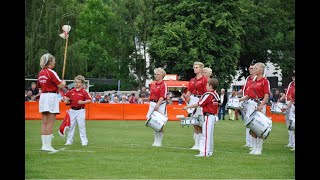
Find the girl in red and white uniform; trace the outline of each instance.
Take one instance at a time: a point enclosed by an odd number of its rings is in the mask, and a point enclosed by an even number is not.
[[[185,106],[183,109],[195,108],[199,106],[202,107],[202,112],[204,116],[204,121],[202,124],[202,133],[200,139],[199,151],[200,151],[198,155],[195,156],[200,157],[207,157],[212,156],[213,152],[214,144],[213,138],[214,140],[214,125],[218,120],[218,106],[219,96],[216,92],[216,88],[218,87],[219,83],[217,79],[209,79],[206,86],[207,92],[203,94],[198,102],[196,103]]]
[[[42,148],[41,150],[45,151],[58,152],[52,146],[53,131],[54,123],[56,119],[56,114],[60,113],[58,93],[59,93],[59,89],[65,88],[66,82],[60,79],[56,72],[53,69],[56,63],[55,57],[48,53],[43,55],[40,59],[40,65],[42,69],[41,70],[38,75],[38,87],[40,87],[42,91],[40,95],[39,104],[39,112],[42,113],[41,137],[42,141]]]
[[[155,81],[156,81],[155,85],[151,87],[150,91],[149,102],[150,100],[149,107],[146,117],[149,118],[153,111],[157,111],[167,117],[166,101],[166,97],[168,92],[168,89],[166,84],[163,79],[165,77],[166,73],[164,69],[160,68],[156,68],[154,71]],[[164,134],[164,127],[159,131],[161,132],[155,132],[154,130],[154,143],[151,145],[158,147],[162,146],[162,141]]]
[[[204,67],[204,64],[200,62],[194,62],[193,66],[194,72],[196,75],[194,78],[190,79],[187,93],[184,96],[185,99],[189,99],[189,104],[193,104],[198,102],[201,96],[206,92],[207,79],[204,75],[203,77],[202,71]],[[194,149],[198,150],[199,148],[200,140],[202,129],[200,125],[200,121],[202,120],[203,116],[200,105],[199,107],[187,109],[189,117],[193,117],[198,119],[198,123],[193,125],[194,129],[193,140],[194,138],[195,143],[193,147],[190,149]]]
[[[266,114],[266,104],[268,101],[270,94],[270,84],[268,80],[264,77],[265,65],[262,63],[256,63],[254,66],[254,74],[255,76],[251,84],[248,88],[248,94],[241,98],[240,97],[240,101],[248,100],[252,100],[259,101],[258,105],[256,108],[252,107],[248,107],[246,114],[246,117],[248,113],[250,114],[256,110]],[[262,154],[263,138],[257,137],[257,135],[251,130],[250,129],[250,133],[252,137],[252,149],[249,154],[254,154],[258,155]]]

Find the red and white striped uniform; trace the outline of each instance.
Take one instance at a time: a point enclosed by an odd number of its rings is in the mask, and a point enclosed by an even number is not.
[[[204,116],[204,121],[202,125],[202,133],[200,139],[200,145],[199,149],[201,157],[202,156],[212,156],[213,152],[214,142],[213,143],[214,133],[214,127],[215,121],[218,121],[217,112],[218,114],[218,105],[219,95],[214,91],[209,91],[205,93],[204,93],[199,102],[198,101],[198,105],[202,107],[203,112]]]

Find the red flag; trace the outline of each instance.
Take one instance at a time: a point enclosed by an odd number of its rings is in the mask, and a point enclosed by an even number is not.
[[[68,109],[66,112],[66,116],[65,116],[63,121],[62,124],[61,124],[59,129],[58,132],[60,136],[65,137],[65,133],[68,128],[69,130],[70,122],[70,117]]]

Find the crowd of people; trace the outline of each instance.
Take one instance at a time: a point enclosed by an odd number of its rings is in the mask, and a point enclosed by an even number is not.
[[[234,90],[230,97],[227,96],[224,88],[218,93],[219,82],[216,78],[212,78],[212,69],[197,61],[193,63],[193,68],[195,76],[190,79],[188,89],[179,97],[187,104],[182,108],[188,112],[188,117],[198,120],[193,125],[193,134],[194,144],[190,149],[199,151],[198,157],[208,157],[213,155],[214,151],[214,126],[220,120],[224,120],[226,113],[226,106],[228,99],[233,98],[240,94],[239,101],[248,103],[247,107],[228,113],[237,121],[239,112],[243,120],[246,122],[250,121],[249,117],[256,111],[266,114],[266,106],[269,100],[276,102],[280,102],[284,101],[287,105],[283,110],[286,114],[286,120],[289,136],[289,144],[286,146],[295,149],[295,143],[294,130],[289,128],[291,120],[289,110],[294,107],[295,95],[295,77],[289,85],[285,92],[281,95],[277,89],[271,97],[269,80],[264,76],[265,64],[259,62],[250,64],[249,71],[251,75],[247,77],[245,85],[238,91]],[[26,100],[39,101],[39,112],[42,113],[41,137],[42,141],[42,150],[45,151],[57,152],[52,146],[53,128],[56,114],[60,113],[59,102],[64,101],[70,105],[68,112],[71,122],[68,137],[65,145],[72,145],[76,124],[78,124],[80,137],[82,145],[86,146],[88,143],[88,139],[86,135],[85,118],[85,105],[93,102],[106,103],[149,103],[149,108],[146,116],[147,120],[156,111],[168,118],[167,105],[171,103],[170,97],[172,97],[164,80],[166,73],[165,69],[159,68],[154,69],[155,85],[151,87],[149,93],[144,86],[137,98],[135,93],[128,95],[124,94],[119,95],[115,92],[102,96],[98,93],[93,97],[92,93],[87,92],[84,82],[85,78],[81,75],[75,76],[75,89],[67,90],[65,81],[60,79],[56,72],[53,70],[56,64],[55,57],[47,53],[42,56],[40,60],[41,71],[39,72],[37,84],[33,82],[27,91]],[[264,137],[246,125],[246,146],[250,148],[249,154],[253,154],[258,155],[262,154]],[[164,134],[164,126],[158,131],[154,131],[154,141],[152,146],[161,147]]]

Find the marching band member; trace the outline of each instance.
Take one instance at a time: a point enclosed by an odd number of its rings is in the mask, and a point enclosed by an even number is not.
[[[166,102],[166,98],[168,91],[167,86],[163,79],[165,77],[166,73],[164,69],[160,68],[156,68],[154,71],[155,81],[156,81],[155,85],[151,87],[150,92],[149,101],[150,101],[149,105],[149,109],[146,116],[148,120],[153,111],[157,111],[162,114],[166,116],[167,116]],[[159,131],[161,132],[154,132],[154,143],[151,145],[158,147],[162,146],[162,141],[164,134],[164,127]]]
[[[86,114],[85,108],[85,104],[88,104],[92,102],[92,99],[88,92],[83,88],[83,84],[85,80],[85,78],[81,75],[79,75],[75,77],[75,88],[74,88],[66,93],[66,94],[63,98],[69,102],[71,107],[69,111],[70,119],[70,127],[65,146],[66,145],[72,145],[76,124],[78,124],[79,130],[80,139],[82,144],[82,146],[86,146],[88,143],[86,132],[85,116]]]
[[[61,80],[57,74],[53,69],[56,63],[55,57],[48,53],[43,55],[40,59],[40,63],[41,69],[38,75],[38,87],[40,87],[42,91],[40,95],[39,104],[39,112],[42,113],[41,137],[42,141],[42,148],[41,150],[45,151],[58,152],[52,147],[53,129],[56,118],[56,114],[60,113],[58,94],[58,90],[64,88],[66,84],[65,80]]]
[[[211,78],[212,73],[212,69],[208,67],[204,67],[206,68],[203,68],[202,72],[203,76],[204,76],[208,79]]]
[[[256,63],[252,62],[249,67],[249,71],[250,75],[246,78],[245,85],[241,87],[243,88],[238,91],[238,94],[242,94],[243,98],[248,92],[248,86],[249,88],[255,75],[254,76],[254,72],[253,69],[255,64]],[[250,147],[251,149],[252,145],[252,140],[251,136],[249,132],[250,132],[250,128],[246,127],[246,144],[243,146]],[[243,121],[245,117],[245,112],[243,111],[242,110],[241,114]]]
[[[295,91],[295,72],[293,72],[292,79],[292,81],[290,82],[286,91],[283,95],[278,101],[280,102],[284,100],[286,100],[285,101],[287,105],[287,109],[285,115],[286,122],[287,128],[289,127],[290,123],[289,114],[291,106],[289,108],[288,105],[293,98]],[[295,148],[295,135],[294,131],[288,129],[289,139],[289,143],[285,146],[288,147]]]
[[[267,78],[263,77],[263,76],[265,69],[265,65],[262,63],[256,63],[254,66],[254,74],[255,76],[251,83],[251,84],[248,90],[248,94],[241,98],[240,99],[239,101],[249,100],[250,99],[256,101],[258,101],[258,106],[254,109],[258,111],[260,111],[265,114],[266,114],[266,104],[268,101],[270,93],[270,84]],[[254,154],[258,155],[262,154],[263,138],[257,137],[257,135],[251,130],[250,129],[250,133],[252,137],[252,147],[253,147],[249,154]],[[247,111],[253,112],[254,110],[248,108]]]
[[[214,144],[213,138],[214,140],[214,125],[218,120],[217,114],[218,112],[218,106],[219,96],[215,91],[219,84],[218,80],[214,78],[215,79],[208,79],[207,85],[206,86],[207,92],[203,94],[198,102],[196,103],[185,106],[183,109],[194,108],[201,106],[202,108],[202,112],[204,115],[204,121],[202,125],[202,133],[200,139],[200,141],[199,154],[194,156],[201,157],[207,157],[212,156],[213,152]]]
[[[190,79],[189,83],[188,90],[183,96],[184,99],[189,99],[189,104],[193,104],[199,101],[199,99],[206,91],[207,77],[203,76],[202,71],[204,67],[204,64],[200,62],[194,62],[193,66],[194,72],[196,75],[195,77]],[[193,125],[194,129],[194,133],[193,136],[195,143],[193,147],[190,149],[194,149],[198,150],[199,148],[200,141],[202,129],[200,125],[200,122],[196,123],[198,124]],[[191,108],[187,109],[189,117],[193,117],[198,119],[199,120],[203,115],[201,111],[201,107],[197,107],[195,108]]]

